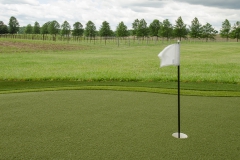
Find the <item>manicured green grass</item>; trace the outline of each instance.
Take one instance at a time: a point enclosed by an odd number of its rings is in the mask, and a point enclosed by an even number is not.
[[[0,159],[112,159],[240,159],[240,145],[239,138],[240,134],[239,121],[239,110],[240,98],[182,96],[181,99],[181,131],[189,136],[189,139],[181,140],[173,138],[171,134],[177,131],[177,96],[152,93],[117,91],[60,91],[34,92],[7,94],[0,94],[0,130],[1,134],[0,139]]]
[[[73,42],[69,44],[77,47],[66,51],[64,48],[69,43],[59,42],[54,43],[40,41],[40,49],[33,51],[31,48],[30,51],[14,52],[13,46],[8,53],[7,48],[0,53],[0,80],[29,80],[33,81],[48,80],[66,80],[89,81],[142,81],[146,82],[153,81],[158,81],[165,82],[177,80],[177,71],[176,67],[171,67],[159,68],[160,61],[157,56],[162,49],[168,45],[167,43],[147,44],[133,44],[131,47],[124,43],[118,47],[115,43],[110,41],[107,45],[96,43],[97,44],[83,42],[75,43]],[[238,73],[240,69],[240,64],[238,60],[240,59],[240,45],[237,43],[207,42],[200,42],[196,43],[181,43],[181,82],[207,82],[240,84],[240,77]],[[17,41],[19,44],[24,43],[34,43],[37,49],[38,44],[34,41],[0,39],[2,41]],[[43,45],[50,45],[56,46],[50,49]],[[17,47],[15,50],[20,51]],[[63,46],[62,48],[58,46]]]

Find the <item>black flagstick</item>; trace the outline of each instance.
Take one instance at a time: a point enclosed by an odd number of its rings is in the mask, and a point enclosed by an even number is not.
[[[178,138],[180,138],[180,64],[178,67]]]
[[[180,132],[180,43],[178,40],[179,50],[179,59],[178,72],[177,70],[178,74],[178,132],[173,134],[174,137],[177,138],[185,138],[189,137],[185,134]]]
[[[180,56],[179,54],[179,58],[178,73],[178,138],[180,138]],[[180,48],[181,47],[179,46],[179,51],[180,53]],[[181,44],[179,44],[179,40],[178,42],[178,46],[179,45]]]

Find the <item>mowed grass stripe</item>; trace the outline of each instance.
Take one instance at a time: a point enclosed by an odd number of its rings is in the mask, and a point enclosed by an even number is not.
[[[239,110],[240,99],[232,97],[211,97],[183,96],[181,99],[182,131],[190,137],[185,140],[179,140],[172,137],[171,134],[177,131],[177,96],[152,93],[117,91],[110,91],[70,90],[67,91],[31,92],[25,93],[5,94],[1,94],[0,109],[0,127],[1,135],[0,140],[1,148],[0,159],[112,159],[239,159],[239,136],[240,131],[239,124]]]

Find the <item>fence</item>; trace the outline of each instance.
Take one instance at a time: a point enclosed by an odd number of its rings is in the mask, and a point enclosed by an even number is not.
[[[125,37],[100,37],[96,36],[96,37],[75,36],[63,36],[59,35],[39,34],[0,34],[0,38],[22,39],[28,40],[32,40],[53,41],[58,41],[77,42],[81,43],[79,42],[98,44],[102,44],[106,45],[109,43],[113,43],[119,46],[121,44],[129,45],[129,46],[133,44],[153,44],[151,45],[162,43],[172,43],[176,42],[179,38],[172,38],[167,40],[166,38],[156,37],[137,37],[133,36]],[[201,38],[202,39],[187,38],[180,40],[183,42],[191,43],[198,42],[237,42],[237,40],[235,39],[230,39],[222,38],[218,35],[213,39],[208,39],[208,40]]]

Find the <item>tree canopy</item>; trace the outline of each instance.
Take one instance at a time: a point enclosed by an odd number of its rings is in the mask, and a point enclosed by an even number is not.
[[[40,25],[37,21],[34,23],[33,30],[33,34],[40,34]]]
[[[19,27],[20,27],[19,23],[15,17],[13,15],[12,18],[11,16],[8,24],[9,26],[9,32],[10,34],[14,34],[18,32],[19,31]]]
[[[200,38],[202,33],[202,26],[198,19],[198,18],[195,17],[191,23],[190,27],[189,25],[189,30],[190,28],[189,34],[191,38]]]
[[[188,33],[187,32],[186,23],[185,25],[181,17],[179,17],[176,21],[176,23],[174,27],[174,32],[175,36],[179,38],[181,42],[181,38],[185,38],[186,37]]]
[[[25,33],[28,34],[32,34],[33,32],[33,28],[31,24],[28,24],[25,29]]]
[[[220,33],[221,37],[226,38],[228,42],[229,35],[230,37],[231,26],[230,22],[226,19],[222,24],[222,29],[221,27]]]
[[[80,22],[75,22],[73,25],[73,29],[71,29],[71,25],[66,21],[64,21],[61,26],[56,20],[47,22],[40,27],[40,24],[36,21],[33,26],[30,24],[20,27],[19,23],[15,17],[11,15],[8,25],[5,25],[3,21],[0,21],[0,34],[8,34],[6,33],[14,34],[18,33],[19,34],[43,34],[43,38],[45,34],[52,34],[55,38],[57,34],[77,36],[83,36],[83,34],[88,37],[95,37],[96,35],[104,37],[111,36],[124,37],[129,35],[134,36],[140,37],[153,36],[162,37],[168,39],[178,37],[179,39],[191,37],[192,38],[206,38],[206,42],[210,39],[214,39],[218,31],[214,29],[210,23],[203,25],[199,22],[198,18],[196,17],[191,21],[191,25],[186,25],[183,21],[181,16],[175,21],[175,25],[172,25],[168,19],[163,20],[162,22],[155,18],[148,27],[146,20],[144,19],[135,19],[132,24],[132,28],[129,30],[122,20],[116,27],[116,31],[112,31],[110,26],[107,21],[102,22],[102,24],[97,32],[95,24],[91,21],[87,22],[84,29],[83,26]],[[232,26],[228,19],[225,19],[220,30],[220,36],[228,41],[229,38],[237,39],[237,42],[240,37],[240,21],[238,21]]]
[[[84,31],[83,26],[80,22],[75,22],[73,26],[73,30],[72,35],[75,36],[82,36]]]
[[[211,24],[207,23],[206,24],[202,26],[202,38],[205,38],[207,42],[209,39],[216,39],[214,38],[218,32],[213,28]]]
[[[156,19],[154,20],[153,21],[149,26],[149,30],[150,36],[158,36],[158,32],[161,28],[162,24],[159,20]]]
[[[139,20],[137,19],[136,18],[132,24],[133,32],[132,30],[134,37],[135,35],[136,37],[138,28],[139,24]]]
[[[143,19],[142,18],[139,22],[138,27],[137,25],[137,30],[136,35],[139,37],[143,37],[148,35],[148,29],[146,21]]]
[[[88,37],[94,37],[96,34],[96,28],[95,24],[91,21],[88,21],[86,24],[85,31],[85,35]]]
[[[128,32],[127,27],[124,23],[125,22],[120,22],[117,27],[116,30],[116,35],[119,37],[123,37],[128,36]]]
[[[4,34],[8,33],[8,29],[7,25],[4,24],[3,21],[0,21],[0,34]]]
[[[170,23],[168,19],[165,19],[162,24],[162,29],[160,29],[158,35],[161,37],[167,38],[168,41],[169,39],[169,38],[173,36],[173,27],[171,23]]]
[[[68,35],[68,37],[71,31],[71,27],[70,24],[66,21],[65,20],[61,26],[62,29],[61,32],[62,35]]]
[[[104,21],[101,26],[99,30],[99,34],[101,37],[105,37],[113,35],[112,34],[112,33],[109,23],[106,21]]]
[[[232,38],[236,38],[237,39],[237,43],[240,38],[240,21],[237,21],[234,25],[232,29],[231,34]]]
[[[48,27],[49,26],[51,22],[49,21],[50,22],[46,22],[41,28],[41,34],[49,34]]]
[[[52,20],[48,26],[48,32],[51,34],[57,36],[55,35],[59,33],[60,25],[55,19],[53,22]]]

